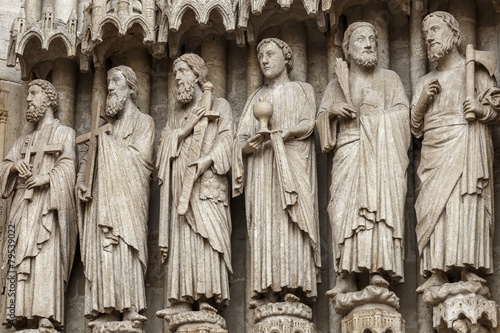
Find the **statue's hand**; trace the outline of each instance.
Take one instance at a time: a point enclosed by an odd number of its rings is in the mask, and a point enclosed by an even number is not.
[[[188,166],[195,166],[197,167],[195,176],[195,180],[199,178],[209,167],[212,163],[213,162],[210,156],[206,155],[201,157],[195,161],[189,164]]]
[[[283,129],[273,130],[272,129],[271,134],[276,133],[280,133],[283,141],[284,142],[288,141],[293,135],[292,136],[292,131],[289,129],[285,128]]]
[[[424,85],[421,95],[422,102],[426,104],[426,106],[429,102],[431,97],[432,97],[442,92],[442,88],[437,78],[433,80]]]
[[[82,183],[78,183],[76,187],[76,190],[78,199],[84,202],[88,202],[91,198],[91,197],[86,195],[87,191],[87,186]]]
[[[488,108],[484,105],[478,100],[474,98],[468,98],[463,102],[463,107],[464,113],[471,113],[471,112],[475,114],[476,118],[480,119],[485,118],[488,113]]]
[[[26,186],[28,189],[32,189],[36,187],[39,187],[50,183],[50,178],[48,174],[44,174],[44,175],[33,175],[28,178],[26,182]]]
[[[355,108],[350,104],[343,102],[339,103],[337,103],[333,104],[331,108],[329,109],[329,113],[330,117],[341,117],[349,119],[355,119],[356,117],[357,112]]]
[[[245,154],[250,154],[254,152],[261,147],[261,146],[264,141],[264,137],[260,134],[256,134],[248,140],[247,140],[242,148],[242,152]]]
[[[23,178],[27,178],[31,176],[31,173],[32,165],[27,163],[26,161],[21,159],[21,160],[16,161],[12,167],[11,168],[11,172],[18,172],[20,177]]]
[[[184,130],[188,133],[189,133],[203,116],[206,112],[206,108],[199,106],[200,107],[196,107],[189,112],[187,116],[186,120],[183,126]]]

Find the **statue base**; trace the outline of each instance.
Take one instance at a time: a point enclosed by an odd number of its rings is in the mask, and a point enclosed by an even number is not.
[[[171,332],[182,333],[229,333],[226,329],[226,323],[224,319],[214,311],[203,310],[199,311],[186,311],[174,313],[169,313],[165,310],[157,311],[157,316],[164,318],[168,327]]]
[[[255,325],[252,333],[269,333],[267,332],[280,333],[296,332],[307,333],[316,333],[315,325],[312,322],[312,309],[306,305],[297,301],[284,301],[286,302],[272,303],[259,306],[255,309],[254,315]]]
[[[423,295],[423,299],[427,306],[433,306],[433,327],[440,333],[456,332],[465,333],[479,333],[494,332],[497,325],[497,307],[495,302],[488,299],[490,296],[489,290],[484,284],[479,281],[461,281],[456,283],[446,283],[440,286],[433,286],[427,289]]]
[[[375,333],[384,333],[388,331],[395,333],[401,333],[405,332],[405,322],[400,313],[396,312],[399,308],[399,299],[394,293],[385,287],[374,285],[369,285],[360,291],[344,293],[340,293],[332,298],[337,313],[347,315],[341,320],[342,333],[363,333],[368,331]]]
[[[388,332],[397,333],[405,333],[405,322],[400,313],[392,308],[380,304],[372,303],[371,304],[367,304],[355,309],[341,320],[342,333],[363,333],[368,331],[375,333],[384,333]]]
[[[96,323],[98,322],[91,322],[89,325],[92,333],[146,333],[143,329],[143,322],[136,320],[134,321],[115,321]]]

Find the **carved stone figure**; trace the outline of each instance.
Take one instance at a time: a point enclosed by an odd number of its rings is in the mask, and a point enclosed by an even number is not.
[[[118,66],[108,71],[108,94],[106,106],[106,117],[112,126],[111,133],[107,134],[102,131],[92,132],[91,136],[96,137],[95,167],[89,173],[94,175],[91,188],[87,188],[85,180],[86,169],[92,159],[89,152],[82,162],[77,181],[78,198],[81,202],[79,220],[83,233],[81,240],[81,252],[86,280],[85,316],[94,321],[89,325],[96,327],[111,321],[118,321],[122,312],[124,321],[141,322],[147,319],[138,313],[146,308],[144,277],[147,265],[147,247],[146,242],[151,173],[153,168],[152,159],[154,136],[154,123],[152,118],[139,110],[135,103],[137,96],[137,78],[132,69],[125,66]]]
[[[211,90],[213,86],[207,79],[208,68],[202,58],[195,54],[185,54],[175,60],[173,69],[177,86],[177,107],[171,114],[163,131],[158,150],[157,164],[161,195],[160,222],[160,235],[159,244],[167,265],[166,294],[171,306],[157,313],[162,317],[168,316],[168,321],[175,321],[170,316],[196,310],[214,312],[217,305],[226,305],[229,300],[229,275],[232,271],[231,262],[231,222],[228,191],[228,181],[225,175],[231,167],[231,152],[233,140],[233,128],[231,107],[225,99],[212,97]]]
[[[51,331],[55,328],[61,330],[64,324],[65,294],[73,261],[77,235],[76,212],[74,199],[74,187],[76,172],[75,131],[61,124],[55,117],[58,111],[58,95],[53,85],[46,80],[33,80],[29,85],[26,115],[27,121],[36,125],[33,131],[18,138],[5,158],[0,164],[0,185],[3,198],[12,197],[7,225],[5,229],[6,239],[3,253],[6,257],[6,276],[7,280],[5,288],[3,321],[8,327],[13,326],[17,329],[31,329],[39,327],[40,331]]]
[[[370,272],[372,285],[387,287],[390,281],[403,281],[403,231],[408,159],[407,153],[411,138],[409,124],[409,104],[401,82],[397,74],[377,66],[377,33],[372,24],[365,22],[357,22],[350,25],[345,32],[343,43],[344,54],[350,63],[349,71],[341,59],[337,60],[337,78],[328,84],[320,106],[317,123],[323,153],[333,151],[330,197],[328,209],[334,240],[335,264],[338,276],[335,288],[329,292],[330,296],[358,290],[356,283],[356,273]]]
[[[313,131],[315,120],[315,99],[312,86],[306,83],[291,81],[288,75],[293,66],[293,53],[287,44],[275,37],[262,40],[257,47],[258,57],[261,69],[268,82],[250,95],[243,111],[238,129],[233,152],[233,195],[237,196],[245,191],[246,214],[251,255],[250,254],[251,289],[254,300],[250,305],[255,307],[285,299],[292,303],[299,299],[303,301],[314,300],[317,294],[317,276],[320,265],[319,231],[317,201],[316,163]],[[256,108],[270,108],[259,103],[271,103],[273,113],[269,121],[270,132],[266,135],[254,115]]]
[[[500,108],[500,90],[495,87],[495,81],[477,59],[474,71],[474,62],[466,61],[460,53],[461,39],[458,22],[451,14],[444,12],[433,12],[423,20],[423,32],[426,42],[429,61],[437,63],[437,68],[419,80],[413,97],[411,127],[414,135],[422,140],[421,159],[417,174],[421,182],[420,191],[415,205],[417,216],[417,235],[422,275],[431,277],[416,291],[424,294],[424,301],[432,305],[452,294],[457,287],[446,283],[459,281],[464,294],[474,293],[487,296],[488,292],[475,290],[486,282],[481,276],[493,273],[492,253],[493,193],[493,149],[490,124],[497,119]],[[466,70],[466,62],[468,67],[472,65],[472,73]],[[464,315],[469,319],[473,320],[465,310]]]
[[[402,282],[404,276],[403,267],[404,253],[403,240],[408,158],[407,154],[411,137],[409,125],[409,103],[400,79],[395,72],[377,67],[377,32],[372,24],[365,22],[355,22],[346,29],[342,46],[349,66],[341,59],[337,59],[336,68],[337,77],[328,84],[320,106],[317,123],[323,153],[333,152],[330,192],[330,201],[328,208],[332,229],[337,277],[336,286],[326,294],[334,299],[337,313],[349,314],[343,321],[343,332],[350,332],[358,321],[366,322],[365,317],[372,318],[383,316],[383,327],[378,327],[375,321],[369,326],[372,331],[404,332],[404,321],[396,311],[399,307],[399,300],[394,293],[387,289],[390,282]],[[360,289],[357,284],[357,275],[369,275],[369,286]],[[366,307],[371,303],[377,303],[377,307]]]

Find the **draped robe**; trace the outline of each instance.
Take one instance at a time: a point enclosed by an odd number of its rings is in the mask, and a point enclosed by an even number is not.
[[[151,175],[153,167],[152,160],[154,136],[154,123],[151,117],[141,112],[134,106],[134,111],[116,119],[112,124],[112,133],[108,135],[103,133],[98,136],[97,154],[91,201],[81,204],[79,213],[80,223],[83,233],[81,237],[81,250],[86,280],[86,290],[85,313],[89,318],[104,313],[111,313],[114,309],[121,312],[134,306],[138,312],[146,308],[144,277],[147,265],[147,228]],[[78,182],[83,182],[86,161],[84,159],[78,177]]]
[[[317,124],[323,153],[333,151],[330,191],[330,200],[328,209],[334,242],[335,266],[337,272],[386,272],[393,280],[402,282],[404,276],[403,271],[404,249],[403,245],[404,217],[407,177],[406,171],[409,161],[407,154],[411,137],[409,123],[409,104],[399,77],[392,71],[375,67],[372,82],[378,83],[363,93],[360,100],[354,106],[358,111],[356,119],[337,118],[331,119],[328,112],[334,103],[346,102],[344,94],[337,79],[331,81],[325,91],[318,115]]]
[[[422,77],[418,82],[413,99],[413,105],[417,102],[425,83],[438,78],[442,91],[431,99],[423,119],[412,116],[412,132],[418,138],[423,138],[420,164],[417,171],[417,175],[421,183],[415,206],[417,217],[417,225],[416,229],[422,274],[426,274],[434,269],[447,271],[455,267],[466,267],[480,269],[488,273],[493,273],[492,252],[493,222],[493,147],[489,123],[495,120],[494,116],[469,122],[464,118],[463,103],[465,99],[465,61],[451,69],[444,71],[435,70]],[[475,85],[479,101],[490,110],[500,111],[500,90],[494,87],[495,82],[482,67],[476,65]]]
[[[61,124],[59,120],[54,120],[51,124],[45,125],[41,129],[21,136],[16,141],[0,165],[0,185],[3,198],[12,197],[7,225],[4,232],[6,236],[3,253],[6,258],[3,268],[9,277],[15,272],[17,282],[15,289],[15,316],[31,319],[38,317],[49,318],[59,330],[64,323],[64,297],[72,266],[77,236],[76,213],[74,198],[74,187],[76,172],[75,131]],[[23,159],[29,136],[34,144],[39,144],[44,137],[50,138],[42,144],[62,144],[62,151],[58,153],[44,153],[38,175],[48,174],[50,179],[49,184],[34,189],[31,201],[24,199],[25,190],[25,179],[19,177],[17,173],[10,173],[11,168],[16,161]],[[4,323],[12,319],[10,309],[5,309],[4,303],[3,312]],[[5,300],[9,303],[12,296],[9,290],[10,281],[7,281]],[[8,256],[13,253],[10,240],[16,240],[14,259]],[[31,163],[36,158],[32,154]],[[11,231],[15,237],[11,239]]]
[[[303,291],[306,297],[312,299],[317,296],[317,276],[321,264],[320,260],[319,227],[317,201],[316,157],[313,131],[316,109],[312,86],[306,83],[290,82],[273,90],[264,85],[250,96],[243,111],[238,129],[233,151],[233,195],[238,196],[244,191],[247,223],[251,254],[250,266],[252,295],[256,297],[269,291],[278,292],[286,289]],[[251,154],[243,155],[242,148],[246,141],[258,132],[259,124],[253,114],[253,106],[261,97],[273,104],[274,112],[270,120],[270,129],[291,129],[299,126],[307,128],[306,134],[283,142],[280,133],[271,135],[271,140],[264,142],[260,148]]]
[[[182,216],[177,213],[177,208],[182,189],[184,174],[187,167],[193,132],[178,143],[179,133],[184,123],[186,114],[176,109],[169,118],[159,143],[157,163],[160,191],[160,232],[159,244],[163,251],[168,251],[167,264],[167,297],[169,301],[193,302],[203,298],[214,298],[217,303],[227,303],[229,299],[229,275],[232,271],[230,250],[231,222],[228,192],[228,182],[225,175],[231,167],[231,153],[233,137],[232,111],[228,102],[221,98],[213,98],[212,109],[221,115],[215,120],[209,120],[201,148],[200,158],[209,155],[213,163],[194,183],[189,201],[189,206],[186,214]]]

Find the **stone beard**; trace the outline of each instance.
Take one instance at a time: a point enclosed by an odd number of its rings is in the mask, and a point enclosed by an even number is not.
[[[197,82],[190,80],[180,79],[178,83],[177,84],[177,91],[176,98],[178,102],[182,104],[186,104],[192,101],[194,94],[194,86]]]
[[[42,118],[45,113],[47,109],[47,105],[41,105],[37,106],[32,102],[28,102],[28,107],[26,110],[26,120],[31,123],[35,123]]]
[[[451,51],[454,45],[452,36],[446,36],[442,43],[435,41],[434,41],[427,46],[428,59],[432,63],[436,62]]]
[[[123,109],[125,102],[127,98],[126,96],[120,96],[116,93],[112,93],[108,94],[106,106],[106,115],[110,117],[113,117],[117,115],[119,111]]]
[[[350,55],[355,62],[359,65],[363,67],[372,67],[376,66],[378,62],[377,58],[377,54],[373,51],[365,51],[365,53],[363,54],[354,53]]]

